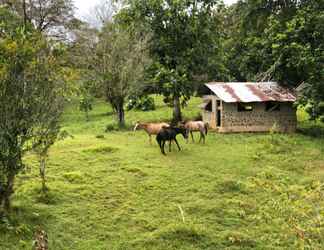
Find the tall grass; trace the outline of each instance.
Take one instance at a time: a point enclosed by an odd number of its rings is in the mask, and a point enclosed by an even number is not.
[[[280,134],[223,134],[210,133],[205,144],[187,144],[179,137],[183,151],[174,150],[166,156],[161,155],[156,144],[150,145],[146,134],[142,131],[134,132],[130,130],[104,132],[108,125],[115,126],[114,115],[107,104],[98,99],[90,116],[90,121],[86,122],[84,116],[73,103],[67,108],[62,125],[73,137],[57,143],[51,148],[47,179],[50,192],[45,196],[40,192],[41,184],[37,170],[37,158],[32,154],[26,156],[27,169],[18,178],[13,202],[14,206],[11,217],[0,220],[0,249],[31,249],[36,228],[45,229],[49,236],[50,249],[60,250],[117,249],[160,250],[175,249],[322,249],[324,242],[323,200],[324,160],[324,140],[304,133],[290,135]],[[126,120],[129,127],[138,120],[149,121],[170,120],[171,110],[157,97],[157,110],[149,112],[127,112]],[[184,110],[185,117],[195,117],[198,113],[199,98],[194,98]],[[311,123],[305,122],[300,124],[301,129],[307,130]]]

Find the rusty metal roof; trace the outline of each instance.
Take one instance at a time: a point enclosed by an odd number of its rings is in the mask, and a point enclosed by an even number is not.
[[[211,83],[204,84],[224,102],[234,103],[235,102],[246,102],[244,103],[253,102],[264,102],[268,101],[289,102],[296,102],[296,95],[293,90],[281,86],[275,82],[227,82],[229,83],[221,82],[211,82]]]

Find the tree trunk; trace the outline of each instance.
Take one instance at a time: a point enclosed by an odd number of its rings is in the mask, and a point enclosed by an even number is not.
[[[180,102],[180,98],[177,96],[176,95],[173,99],[173,123],[177,124],[179,122],[182,120],[181,109]]]
[[[0,184],[0,220],[1,218],[2,217],[4,213],[4,209],[3,205],[4,201],[4,186],[1,186]]]
[[[24,0],[23,3],[23,8],[24,22],[24,23],[25,28],[27,24],[27,19],[26,4],[26,0]]]
[[[3,207],[3,211],[5,212],[9,212],[11,205],[10,199],[12,194],[13,194],[14,190],[13,190],[15,175],[14,171],[12,171],[8,173],[7,178],[7,182],[5,186],[4,193],[3,191],[2,199],[1,203]]]
[[[124,127],[125,125],[125,113],[123,105],[121,105],[117,108],[118,122],[119,127]]]
[[[42,180],[42,192],[44,192],[44,194],[47,190],[46,183],[46,156],[41,156],[40,159],[40,176]]]

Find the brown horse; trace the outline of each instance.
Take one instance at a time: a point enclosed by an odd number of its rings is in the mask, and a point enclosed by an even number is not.
[[[150,144],[152,143],[152,139],[151,136],[153,135],[157,135],[163,127],[170,127],[170,125],[169,124],[164,122],[158,123],[144,123],[138,122],[135,124],[134,131],[136,131],[138,129],[144,129],[149,136],[149,140]]]
[[[173,140],[176,144],[180,152],[181,149],[177,140],[176,137],[178,134],[182,134],[185,139],[188,137],[187,132],[186,134],[186,129],[182,127],[163,127],[158,134],[157,133],[156,139],[160,147],[162,154],[166,155],[165,154],[165,152],[164,148],[166,141],[169,141],[169,152],[171,152],[171,144]]]
[[[183,124],[187,132],[188,137],[187,138],[187,143],[189,140],[189,132],[191,135],[192,141],[194,142],[193,132],[198,131],[200,132],[200,136],[199,143],[200,143],[202,139],[204,144],[205,142],[205,136],[207,135],[208,131],[208,123],[206,123],[202,121],[188,121],[184,123]]]

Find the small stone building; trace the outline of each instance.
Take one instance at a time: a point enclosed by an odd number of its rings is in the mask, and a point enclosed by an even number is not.
[[[293,104],[296,100],[296,95],[294,91],[280,86],[275,82],[260,82],[256,83],[248,82],[242,82],[216,83],[212,82],[205,85],[209,94],[203,97],[203,104],[201,105],[203,121],[208,122],[211,129],[215,129],[219,132],[262,132],[274,129],[280,132],[295,132],[297,123],[296,110]]]

